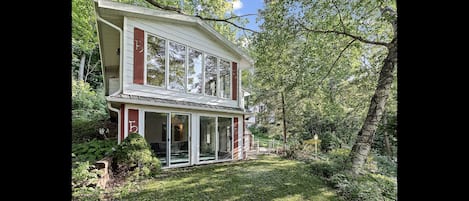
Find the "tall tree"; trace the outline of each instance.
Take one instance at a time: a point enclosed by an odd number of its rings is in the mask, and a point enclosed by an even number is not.
[[[349,1],[325,0],[311,1],[307,0],[271,0],[266,2],[266,9],[262,12],[264,19],[264,23],[261,27],[264,32],[258,35],[255,42],[262,53],[257,53],[261,59],[264,52],[277,51],[275,41],[289,42],[283,40],[287,34],[304,43],[298,47],[297,55],[293,55],[294,65],[300,68],[291,68],[288,72],[293,79],[307,84],[313,93],[305,96],[314,97],[315,88],[323,87],[325,82],[329,82],[330,102],[335,100],[338,84],[342,82],[337,79],[343,71],[342,80],[346,74],[349,80],[360,79],[360,77],[351,77],[353,68],[375,68],[379,65],[379,75],[375,89],[369,105],[365,119],[350,153],[351,171],[355,173],[359,172],[366,158],[370,151],[376,129],[382,115],[393,81],[394,71],[397,64],[397,16],[395,10],[395,0],[373,1],[355,0]],[[272,57],[276,59],[283,59],[278,57]],[[258,62],[264,61],[258,58]],[[357,65],[354,61],[360,61]],[[335,78],[330,77],[333,73]],[[257,66],[264,64],[258,63]]]

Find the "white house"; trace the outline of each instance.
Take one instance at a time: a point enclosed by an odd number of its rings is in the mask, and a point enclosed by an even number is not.
[[[167,11],[146,8],[103,0],[95,0],[95,6],[100,49],[107,100],[109,109],[117,114],[118,120],[118,144],[132,132],[138,133],[146,139],[162,163],[163,167],[176,167],[215,162],[244,159],[244,115],[248,113],[243,108],[241,89],[241,70],[252,68],[254,60],[203,21],[196,17],[187,16]]]

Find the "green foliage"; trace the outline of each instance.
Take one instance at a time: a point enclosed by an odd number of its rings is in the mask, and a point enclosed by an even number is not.
[[[146,141],[140,134],[136,133],[130,133],[128,137],[121,143],[117,149],[114,154],[114,158],[113,163],[115,162],[117,164],[118,172],[129,172],[132,179],[137,179],[144,178],[150,176],[155,176],[159,171],[161,167],[161,163],[152,151],[149,144]]]
[[[320,137],[321,141],[321,150],[327,152],[340,147],[342,143],[340,139],[334,133],[330,132],[324,132],[326,133],[321,136],[323,137]]]
[[[102,127],[103,123],[102,121],[92,121],[80,119],[72,119],[72,142],[75,143],[79,143],[88,141],[97,138],[101,137],[98,131],[99,128]]]
[[[377,164],[377,173],[391,177],[396,177],[397,175],[397,163],[389,158],[389,157],[376,154],[373,158],[376,162]]]
[[[90,87],[90,84],[83,81],[72,80],[72,120],[86,120],[90,121],[97,120],[101,120],[107,118],[108,114],[106,105],[106,101],[103,94],[101,90],[95,91]]]
[[[355,176],[348,172],[347,168],[349,164],[347,160],[350,153],[350,149],[334,149],[324,155],[326,159],[322,160],[309,161],[309,167],[312,174],[320,177],[333,187],[337,189],[338,194],[345,200],[362,200],[366,201],[391,200],[396,200],[397,194],[397,181],[395,172],[396,168],[395,164],[392,164],[386,157],[378,156],[369,156],[365,165],[365,172],[361,175]]]
[[[101,171],[96,169],[93,164],[91,166],[89,160],[84,162],[74,162],[72,166],[72,198],[75,200],[95,200],[97,196],[101,191],[97,186],[98,179],[102,173]]]
[[[79,161],[89,161],[90,163],[94,163],[95,161],[100,160],[107,156],[111,156],[113,151],[117,146],[117,142],[115,139],[105,140],[100,140],[94,139],[90,141],[82,143],[73,143],[72,146],[72,153],[75,155],[74,160]]]
[[[337,190],[340,196],[344,198],[344,200],[376,201],[387,200],[397,200],[397,182],[396,178],[388,177],[383,175],[375,174],[368,173],[364,175],[354,176],[350,174],[346,173],[339,173],[332,176],[331,180],[334,186]]]

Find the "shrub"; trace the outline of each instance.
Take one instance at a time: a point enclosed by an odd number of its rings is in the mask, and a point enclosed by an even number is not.
[[[87,82],[81,81],[72,80],[72,119],[93,120],[98,120],[107,118],[108,115],[106,107],[106,101],[104,95],[102,94],[102,90],[94,91]]]
[[[74,162],[72,166],[72,197],[75,199],[83,200],[87,198],[91,200],[94,200],[101,190],[97,186],[98,179],[102,173],[100,170],[95,169],[94,165],[90,165],[89,160],[84,162]]]
[[[329,161],[315,161],[310,164],[310,169],[312,173],[313,174],[321,177],[326,180],[333,175],[339,170],[339,164],[335,163],[337,162]]]
[[[90,141],[82,143],[76,143],[72,144],[72,153],[76,155],[75,160],[78,161],[90,161],[90,163],[94,163],[94,162],[112,154],[114,146],[115,147],[117,147],[117,141],[113,139],[111,140],[100,140],[94,139]]]
[[[386,156],[379,155],[375,155],[374,159],[377,163],[378,173],[381,174],[392,177],[396,177],[397,175],[397,166],[396,162],[395,162],[388,157]]]
[[[354,176],[344,172],[336,174],[331,177],[331,182],[337,190],[339,195],[346,200],[374,201],[389,200],[397,200],[397,181],[394,179],[383,175],[371,174],[369,173],[364,175]]]
[[[117,167],[117,171],[125,174],[130,173],[130,176],[136,179],[143,177],[153,176],[157,174],[161,167],[160,161],[156,157],[152,151],[149,145],[143,137],[139,134],[135,133],[131,133],[119,146],[114,154],[114,158],[113,162],[115,162]]]
[[[323,136],[322,134],[321,145],[321,150],[328,152],[336,148],[340,147],[341,143],[340,139],[335,135],[330,132],[326,132]]]

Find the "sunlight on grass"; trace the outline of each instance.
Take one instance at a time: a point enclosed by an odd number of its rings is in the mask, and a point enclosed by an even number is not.
[[[168,176],[140,182],[137,189],[124,195],[119,196],[119,200],[234,200],[317,200],[321,201],[330,200],[336,200],[336,194],[324,184],[316,177],[308,173],[305,164],[297,161],[286,160],[273,156],[261,156],[258,160],[246,161],[234,163],[206,165],[194,168],[187,168],[181,171],[175,170],[170,170],[164,173]]]

